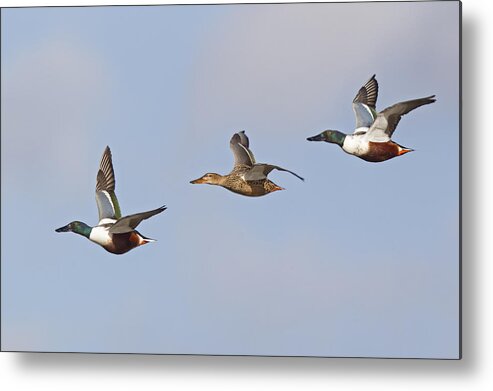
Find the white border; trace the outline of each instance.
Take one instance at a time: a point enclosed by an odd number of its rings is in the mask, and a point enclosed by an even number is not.
[[[464,35],[463,48],[463,99],[464,109],[463,132],[463,280],[464,294],[463,321],[463,361],[318,359],[276,358],[137,356],[59,354],[26,354],[0,353],[0,387],[4,390],[117,390],[137,389],[182,390],[187,389],[210,390],[380,390],[490,390],[493,383],[493,258],[491,251],[493,188],[492,184],[493,128],[491,121],[491,109],[485,105],[491,104],[493,57],[492,43],[491,2],[479,0],[463,0]],[[0,0],[0,6],[123,4],[162,4],[166,1],[54,1]],[[197,1],[174,1],[168,3],[208,3]],[[219,0],[215,3],[232,2]]]

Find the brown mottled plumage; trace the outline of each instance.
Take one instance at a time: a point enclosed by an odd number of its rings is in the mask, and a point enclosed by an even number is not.
[[[208,184],[221,186],[235,193],[246,196],[255,197],[262,196],[280,190],[285,190],[268,179],[267,175],[273,170],[287,171],[302,180],[304,179],[293,172],[277,166],[266,164],[256,164],[253,154],[249,149],[249,140],[243,131],[234,134],[230,141],[230,147],[234,153],[235,163],[233,170],[228,175],[222,175],[215,173],[208,173],[195,180],[191,181],[192,184]]]

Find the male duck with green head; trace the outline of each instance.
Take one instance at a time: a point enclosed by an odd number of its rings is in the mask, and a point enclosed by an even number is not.
[[[110,148],[106,147],[101,160],[99,170],[97,175],[96,192],[96,198],[99,214],[99,225],[91,227],[80,221],[74,221],[63,227],[56,229],[56,232],[73,232],[83,236],[103,247],[106,251],[116,254],[123,254],[134,248],[147,243],[156,241],[145,237],[135,230],[141,221],[149,218],[165,210],[165,205],[154,210],[121,217],[121,211],[115,193],[115,179]]]
[[[402,146],[391,140],[392,135],[396,128],[402,116],[421,106],[435,102],[434,95],[422,98],[397,103],[385,109],[379,113],[376,110],[376,103],[378,92],[378,84],[374,74],[370,79],[359,91],[353,101],[353,108],[356,119],[356,130],[351,134],[345,134],[336,130],[327,130],[315,136],[306,139],[310,141],[323,141],[339,145],[345,152],[370,162],[381,162],[407,153],[414,150]]]

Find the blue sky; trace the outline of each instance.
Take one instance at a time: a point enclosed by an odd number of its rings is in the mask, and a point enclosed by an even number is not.
[[[177,6],[2,9],[2,130],[1,134],[2,170],[2,350],[299,355],[456,358],[458,354],[459,114],[458,2],[406,3]],[[437,102],[404,116],[394,134],[395,141],[417,151],[380,164],[371,164],[345,154],[332,144],[306,142],[305,138],[328,128],[351,132],[355,125],[350,103],[361,85],[375,72],[380,85],[378,110],[402,100],[437,94]],[[97,224],[94,184],[100,158],[106,144],[112,148],[118,196],[124,215],[167,205],[169,210],[139,225],[140,232],[159,241],[121,256],[112,255],[79,236],[55,234],[54,229],[74,220]],[[304,184],[287,173],[273,172],[270,178],[288,190],[252,200],[215,187],[188,184],[206,172],[228,173],[233,163],[228,141],[235,131],[246,129],[256,160],[281,165],[307,178]]]

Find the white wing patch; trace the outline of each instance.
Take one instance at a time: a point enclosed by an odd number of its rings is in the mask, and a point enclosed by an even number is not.
[[[96,192],[96,200],[98,208],[100,220],[101,219],[116,215],[115,214],[115,208],[109,192],[105,190]]]
[[[102,192],[107,199],[111,206],[113,207],[113,203],[110,195],[108,192],[109,191],[103,190]]]
[[[374,116],[369,106],[366,105],[361,103],[353,103],[353,110],[355,115],[356,121],[356,128],[365,127],[370,127],[374,121]]]
[[[98,225],[113,224],[117,221],[116,219],[108,218],[104,218],[100,220]]]
[[[365,104],[362,105],[363,107],[367,112],[370,117],[373,118],[373,114],[370,108],[370,107]]]

